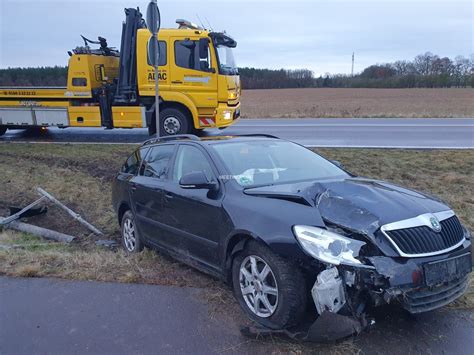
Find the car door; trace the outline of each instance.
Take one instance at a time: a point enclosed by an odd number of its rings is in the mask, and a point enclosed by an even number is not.
[[[199,57],[199,37],[183,39],[174,37],[172,40],[174,59],[170,64],[170,68],[172,77],[171,86],[171,90],[189,95],[199,108],[210,108],[214,109],[217,105],[217,92],[218,78],[214,57],[211,51],[213,47],[209,47],[207,59]]]
[[[151,147],[148,153],[145,157],[138,173],[130,182],[130,199],[132,203],[140,236],[146,240],[156,244],[164,246],[168,244],[167,235],[162,228],[163,202],[163,188],[167,178],[171,159],[175,149],[175,144],[165,144]]]
[[[203,171],[206,175],[209,181],[217,181],[217,171],[211,162],[206,152],[200,147],[190,144],[179,144],[169,179],[164,190],[164,212],[169,233],[173,235],[175,247],[181,252],[187,254],[208,266],[218,266],[218,247],[219,239],[227,224],[227,217],[222,207],[222,201],[224,194],[222,183],[218,191],[210,191],[206,189],[184,189],[179,185],[179,181],[182,176],[192,172]]]

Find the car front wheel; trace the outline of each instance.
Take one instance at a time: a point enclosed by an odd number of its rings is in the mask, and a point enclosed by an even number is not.
[[[232,274],[234,293],[240,305],[251,319],[271,329],[283,329],[299,323],[303,317],[306,307],[306,285],[301,270],[290,262],[278,256],[266,247],[254,241],[250,241],[244,251],[237,255],[233,261]]]
[[[143,249],[143,245],[140,239],[136,228],[134,214],[129,210],[125,212],[122,218],[121,227],[122,241],[122,245],[126,251],[126,252],[130,253],[134,253],[139,252]]]

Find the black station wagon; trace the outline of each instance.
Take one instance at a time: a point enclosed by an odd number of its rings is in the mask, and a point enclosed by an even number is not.
[[[268,135],[204,137],[185,135],[148,140],[130,156],[118,174],[113,185],[113,203],[121,226],[123,247],[129,252],[138,252],[145,246],[158,249],[230,283],[241,306],[251,318],[267,328],[282,329],[299,324],[310,315],[314,328],[324,332],[328,327],[328,321],[343,327],[345,319],[351,321],[348,333],[366,324],[365,310],[370,306],[395,303],[412,313],[429,311],[450,303],[465,292],[472,266],[470,233],[461,223],[450,207],[435,197],[381,181],[355,176],[345,170],[336,162],[329,161],[303,146]]]

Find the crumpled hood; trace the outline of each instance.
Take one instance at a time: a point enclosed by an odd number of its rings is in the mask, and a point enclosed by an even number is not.
[[[245,194],[256,195],[302,202],[317,208],[322,218],[326,221],[355,232],[371,235],[382,225],[393,222],[414,217],[426,213],[431,213],[443,211],[450,209],[447,205],[433,197],[382,181],[362,178],[346,178],[342,179],[258,187],[246,189]]]

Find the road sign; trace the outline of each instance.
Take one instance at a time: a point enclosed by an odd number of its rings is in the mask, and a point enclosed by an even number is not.
[[[153,35],[157,35],[158,32],[160,28],[160,21],[161,23],[159,8],[158,10],[157,1],[155,0],[151,0],[147,8],[146,19],[147,27],[152,34]]]
[[[158,40],[156,36],[153,36],[149,39],[147,51],[148,59],[148,64],[152,66],[157,67],[159,64],[159,55],[160,57],[159,48],[159,44]]]
[[[149,41],[147,50],[148,60],[149,64],[154,66],[155,72],[155,104],[156,122],[155,120],[156,128],[156,136],[159,137],[160,135],[159,102],[159,71],[158,67],[159,63],[159,49],[158,34],[160,27],[161,18],[157,3],[157,0],[151,0],[147,8],[146,21],[148,30],[150,31],[152,35]]]

